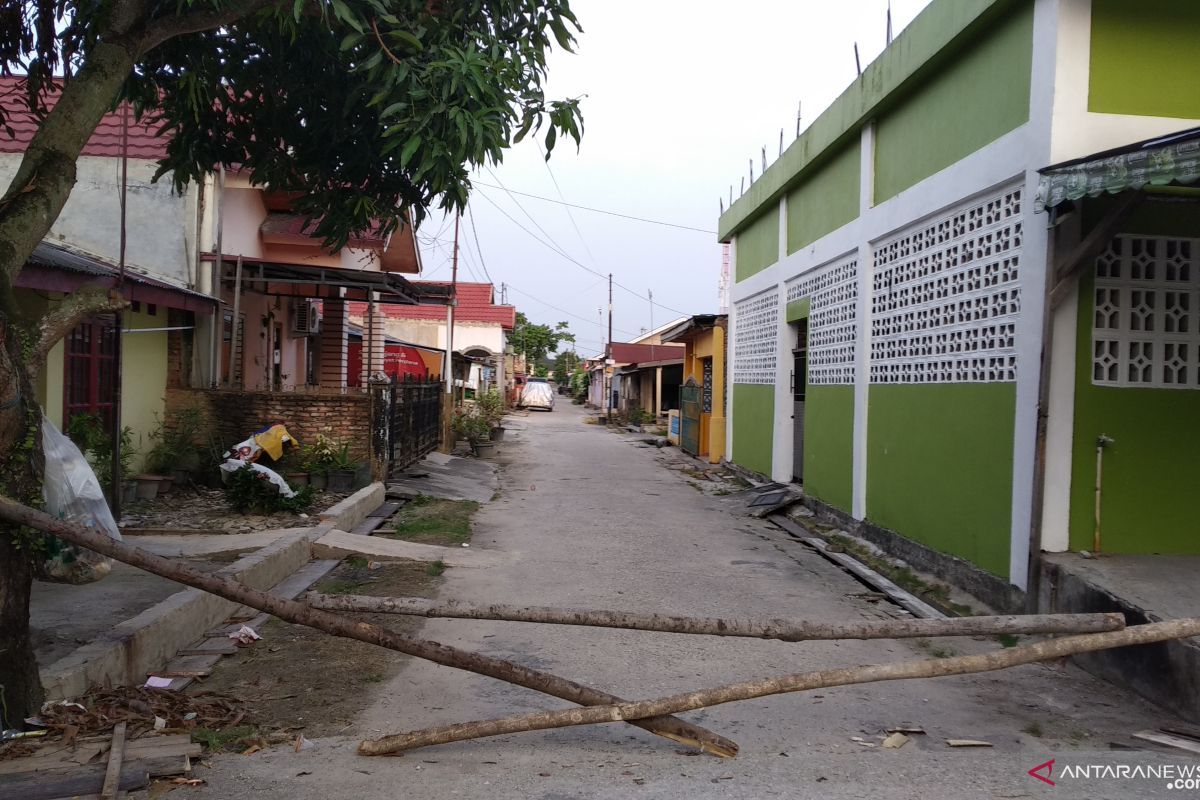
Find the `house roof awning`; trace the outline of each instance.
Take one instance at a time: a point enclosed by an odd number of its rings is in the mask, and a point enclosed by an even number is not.
[[[18,275],[14,285],[19,288],[69,293],[91,286],[116,287],[122,276],[118,267],[96,256],[71,249],[59,244],[44,241],[38,245]],[[132,302],[138,302],[209,315],[214,311],[215,299],[207,295],[180,287],[152,278],[132,269],[125,269],[121,294]]]
[[[686,319],[677,325],[663,332],[660,339],[665,343],[678,341],[683,337],[693,332],[711,328],[715,325],[720,315],[711,314],[695,315]]]
[[[370,301],[373,294],[377,295],[378,302],[394,304],[419,304],[424,297],[423,293],[409,281],[395,273],[309,265],[283,264],[242,258],[242,280],[244,288],[270,295],[314,299],[340,299],[363,302]],[[231,289],[236,279],[236,258],[224,256],[221,280]],[[206,255],[206,260],[213,260],[216,256]]]
[[[1140,190],[1147,186],[1189,185],[1200,179],[1200,128],[1193,128],[1173,134],[1143,141],[1043,168],[1036,198],[1036,210],[1049,210],[1064,202],[1130,190]]]

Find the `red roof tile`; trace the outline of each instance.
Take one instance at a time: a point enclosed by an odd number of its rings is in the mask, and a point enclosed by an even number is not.
[[[29,112],[24,100],[24,77],[0,77],[0,104],[3,108],[8,126],[13,128],[15,136],[10,137],[7,131],[0,127],[0,152],[15,153],[24,152],[38,127],[38,120]],[[128,157],[137,159],[158,160],[165,157],[168,138],[159,135],[160,125],[155,121],[144,118],[138,122],[130,112],[128,134]],[[121,153],[123,114],[118,112],[106,113],[82,151],[82,155],[119,157]],[[52,108],[57,101],[57,93],[46,97],[46,105]]]
[[[457,322],[496,323],[510,331],[515,325],[515,306],[494,304],[494,286],[489,283],[470,283],[458,282],[457,287],[457,305],[455,313]],[[443,305],[400,305],[386,304],[381,307],[386,317],[399,319],[445,320],[447,308]],[[419,290],[434,287],[448,287],[446,282],[412,281],[413,285]],[[365,304],[350,304],[350,314],[365,314]]]

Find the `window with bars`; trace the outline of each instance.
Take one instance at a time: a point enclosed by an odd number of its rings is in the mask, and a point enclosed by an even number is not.
[[[117,361],[117,332],[111,320],[96,320],[80,324],[67,336],[65,344],[64,423],[68,425],[73,417],[83,414],[94,414],[101,422],[105,431],[111,433],[115,421],[114,404]]]

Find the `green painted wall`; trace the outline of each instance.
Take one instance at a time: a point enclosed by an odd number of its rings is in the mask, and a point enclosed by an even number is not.
[[[125,333],[122,338],[123,389],[121,399],[122,426],[130,426],[138,453],[134,460],[134,468],[139,470],[154,442],[150,438],[165,410],[165,395],[167,376],[167,332],[156,331],[146,333]],[[167,326],[167,312],[165,307],[159,307],[155,316],[147,314],[144,306],[140,312],[126,312],[124,319],[125,328],[132,330],[160,328]]]
[[[878,116],[910,85],[917,85],[942,71],[961,50],[973,48],[977,37],[999,25],[1006,16],[1030,0],[933,0],[878,58],[864,69],[862,76],[849,86],[724,213],[718,222],[718,239],[726,242],[750,224],[760,209],[777,202],[790,188],[805,178],[807,172],[818,167],[824,153],[858,139],[863,122]]]
[[[736,282],[742,281],[778,261],[779,255],[779,217],[778,208],[769,210],[737,236],[736,253]]]
[[[867,513],[869,520],[942,552],[957,555],[994,574],[1007,578],[1009,567],[1015,399],[1015,383],[980,384],[871,385],[869,399]]]
[[[732,394],[733,438],[732,461],[744,467],[767,476],[771,474],[772,459],[772,436],[774,416],[774,385],[734,384]]]
[[[1093,112],[1200,119],[1200,95],[1193,74],[1183,65],[1193,65],[1200,61],[1200,4],[1193,0],[1093,0],[1088,109]]]
[[[1029,114],[1032,51],[1033,3],[1025,3],[992,27],[954,61],[929,79],[878,121],[876,137],[874,204],[880,203],[958,161],[1026,122]]]
[[[853,484],[852,472],[853,460],[854,386],[808,386],[805,397],[804,488],[807,494],[846,512],[851,512]]]
[[[785,317],[787,322],[795,322],[809,317],[810,313],[810,298],[806,297],[787,303],[785,310]]]
[[[1200,483],[1200,464],[1195,447],[1200,438],[1200,391],[1096,386],[1091,381],[1092,315],[1094,307],[1094,273],[1087,269],[1081,279],[1077,334],[1075,399],[1069,529],[1071,550],[1091,549],[1094,529],[1095,441],[1102,433],[1115,440],[1104,453],[1102,497],[1102,549],[1106,552],[1143,553],[1200,553],[1194,496]],[[1192,235],[1200,226],[1200,211],[1182,204],[1143,206],[1124,227],[1126,231],[1148,235]],[[1103,213],[1098,207],[1085,215],[1085,223]],[[1104,197],[1103,207],[1112,201]]]
[[[787,194],[787,253],[793,253],[857,218],[859,213],[861,161],[861,140],[857,140],[836,154],[798,187]]]

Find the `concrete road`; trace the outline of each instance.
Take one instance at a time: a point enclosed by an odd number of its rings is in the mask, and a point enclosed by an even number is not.
[[[1132,747],[1129,733],[1169,722],[1172,715],[1072,667],[1040,665],[978,676],[870,684],[728,704],[685,716],[739,742],[742,754],[732,761],[697,755],[625,724],[590,726],[472,741],[412,752],[400,758],[365,758],[353,754],[358,738],[535,710],[566,707],[562,701],[458,671],[410,659],[344,738],[318,740],[316,747],[295,754],[290,748],[214,760],[196,797],[307,800],[395,798],[753,798],[1166,797],[1197,794],[1167,788],[1167,778],[1071,777],[1063,767],[1089,766],[1196,767],[1186,755],[1110,749],[1110,742]],[[449,570],[439,596],[475,602],[521,603],[727,617],[799,617],[824,620],[880,619],[896,610],[861,598],[865,586],[766,523],[735,515],[730,501],[701,494],[630,437],[585,424],[580,408],[563,403],[556,411],[519,418],[501,452],[501,496],[480,511],[472,547],[499,550],[508,560],[490,569]],[[633,699],[812,669],[926,657],[932,652],[977,652],[1000,645],[991,641],[789,643],[460,620],[432,620],[420,635],[546,670]],[[900,724],[925,729],[898,751],[878,747],[884,729]],[[1054,788],[1026,773],[1053,758]],[[951,749],[948,738],[987,740],[992,748]]]

